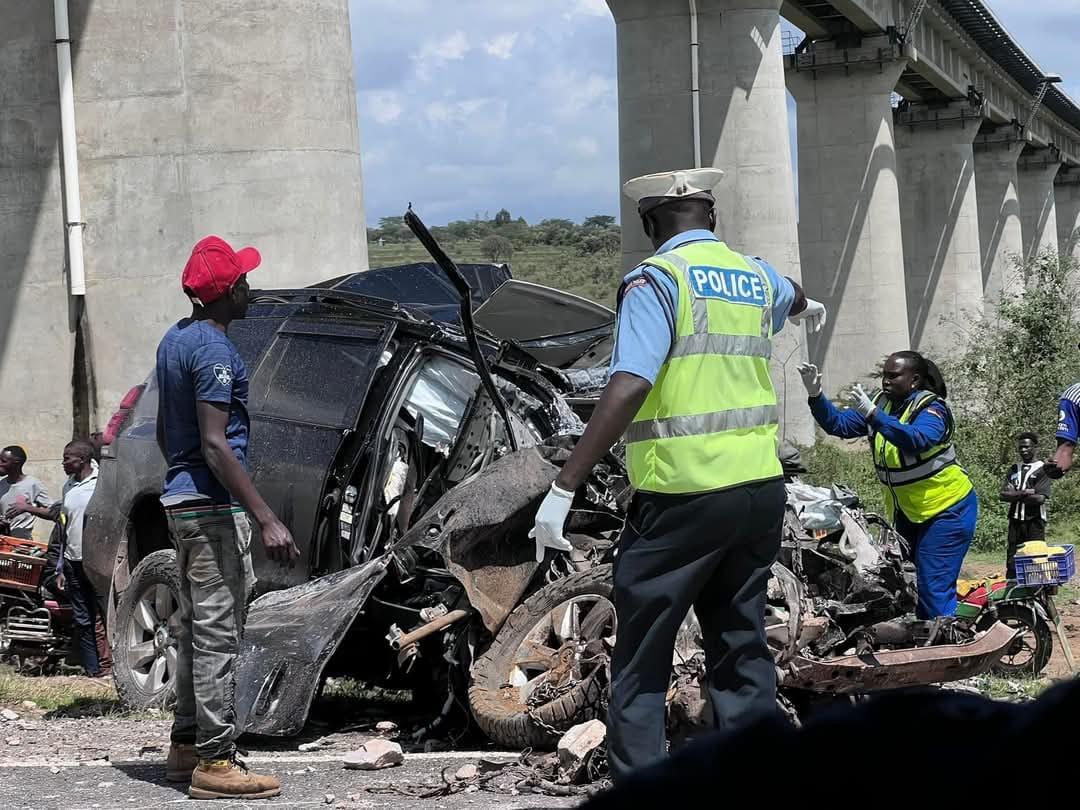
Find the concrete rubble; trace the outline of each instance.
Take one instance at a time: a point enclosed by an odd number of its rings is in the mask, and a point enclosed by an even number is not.
[[[478,767],[474,764],[467,764],[459,768],[455,774],[454,779],[460,781],[464,781],[476,778],[479,772]]]
[[[606,738],[606,725],[601,721],[595,719],[572,727],[560,740],[557,747],[560,772],[573,782],[585,771],[591,757],[604,745]]]
[[[4,721],[12,722],[20,719],[20,715],[13,711],[6,708],[0,711],[0,717],[2,717]]]
[[[344,768],[355,770],[379,770],[400,765],[404,760],[404,754],[400,745],[396,743],[380,739],[375,739],[366,743],[359,749],[345,755],[343,762]]]

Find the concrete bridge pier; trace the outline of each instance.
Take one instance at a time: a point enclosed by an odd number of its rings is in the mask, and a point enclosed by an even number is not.
[[[827,393],[834,394],[849,383],[866,380],[889,353],[909,346],[902,235],[890,96],[906,62],[886,37],[865,39],[861,48],[842,51],[826,48],[788,58],[787,83],[798,104],[799,236],[807,293],[824,300],[830,311],[829,325],[809,343],[811,358],[822,366]]]
[[[617,30],[620,143],[620,182],[642,174],[698,165],[719,167],[727,173],[717,192],[717,234],[735,249],[767,259],[781,275],[800,280],[800,263],[779,14],[781,0],[696,0],[696,19],[687,0],[607,0]],[[795,367],[806,358],[804,330],[788,325],[774,342],[773,378],[782,403],[783,431],[787,439],[808,444],[813,438],[813,428]],[[624,265],[628,269],[653,252],[640,227],[635,205],[624,197],[622,203]]]
[[[994,307],[1002,295],[1015,295],[1023,289],[1023,279],[1015,263],[1017,258],[1023,256],[1024,246],[1020,211],[1017,163],[1025,145],[1014,128],[1010,127],[976,136],[974,146],[975,170],[984,302],[987,307]]]
[[[1070,168],[1059,171],[1055,183],[1055,202],[1058,231],[1059,254],[1063,257],[1067,256],[1080,260],[1080,169]]]
[[[982,113],[963,100],[946,105],[911,104],[895,112],[895,131],[903,237],[908,319],[912,347],[935,356],[951,352],[963,335],[967,323],[981,314],[983,295],[973,142],[982,121]]]
[[[1024,257],[1030,261],[1044,251],[1058,252],[1058,232],[1054,183],[1062,164],[1059,155],[1053,149],[1033,149],[1029,147],[1019,158],[1018,169],[1020,214],[1023,234]]]

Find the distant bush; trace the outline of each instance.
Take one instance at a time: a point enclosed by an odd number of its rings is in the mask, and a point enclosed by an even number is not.
[[[513,255],[514,249],[513,243],[508,239],[504,237],[496,235],[492,235],[483,239],[480,244],[480,250],[484,256],[493,262],[502,262],[509,261]]]

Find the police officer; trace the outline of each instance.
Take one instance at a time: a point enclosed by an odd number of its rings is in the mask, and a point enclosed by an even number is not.
[[[547,547],[570,549],[562,534],[575,492],[610,447],[625,433],[627,467],[635,492],[619,542],[614,575],[614,598],[618,624],[608,721],[608,760],[616,781],[666,755],[665,706],[676,632],[692,606],[703,629],[711,699],[716,725],[727,730],[775,713],[776,676],[763,625],[767,583],[780,546],[785,494],[777,451],[779,403],[768,372],[772,337],[787,319],[806,322],[815,331],[825,323],[825,308],[760,259],[743,256],[715,237],[714,189],[724,173],[710,168],[647,175],[627,182],[623,191],[638,203],[642,224],[657,253],[626,276],[620,289],[616,341],[609,379],[586,429],[537,512],[535,530],[538,555]]]
[[[947,391],[936,367],[916,351],[899,351],[886,358],[882,376],[882,390],[873,397],[857,384],[849,395],[850,409],[840,410],[822,394],[820,375],[816,366],[806,363],[799,367],[815,420],[828,434],[847,439],[869,435],[874,463],[895,528],[911,545],[917,571],[918,593],[917,616],[922,619],[953,615],[956,607],[956,581],[975,532],[979,504],[969,474],[959,465],[952,439],[955,424],[946,400]]]

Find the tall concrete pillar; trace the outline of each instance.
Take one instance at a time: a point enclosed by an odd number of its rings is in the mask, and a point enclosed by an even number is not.
[[[1018,160],[1019,202],[1024,244],[1024,257],[1030,260],[1045,251],[1058,252],[1058,236],[1054,182],[1061,165],[1060,159],[1048,149],[1028,149]]]
[[[72,396],[70,387],[74,349],[74,338],[68,303],[60,175],[57,154],[59,111],[52,3],[9,2],[0,6],[0,137],[0,387],[10,395],[4,411],[2,444],[21,444],[29,453],[27,472],[45,481],[54,497],[59,497],[63,475],[59,462],[64,444],[72,438]]]
[[[151,371],[156,343],[170,323],[190,310],[179,288],[179,275],[193,243],[212,232],[238,245],[256,244],[264,262],[251,279],[253,286],[301,286],[367,266],[355,93],[347,0],[85,0],[71,3],[75,113],[85,238],[86,297],[81,318],[69,318],[64,276],[64,239],[57,167],[57,86],[52,3],[5,3],[0,11],[0,106],[14,105],[14,124],[0,123],[0,156],[16,183],[3,185],[0,243],[12,296],[0,296],[3,308],[18,300],[19,320],[2,317],[6,334],[0,380],[22,400],[6,421],[7,435],[31,445],[34,453],[56,458],[74,430],[100,429],[125,392]],[[73,398],[90,411],[82,426],[73,424]],[[74,355],[87,359],[72,371]],[[75,333],[81,333],[83,344],[75,350]]]
[[[966,102],[954,102],[946,106],[913,104],[895,113],[895,133],[903,236],[908,320],[912,347],[936,357],[952,352],[967,323],[981,313],[983,295],[973,145],[983,113]]]
[[[994,307],[1002,295],[1014,295],[1023,290],[1023,278],[1016,264],[1024,249],[1020,212],[1017,162],[1025,144],[1011,128],[982,134],[975,139],[975,172],[980,238],[981,264],[985,305]]]
[[[1080,259],[1080,168],[1061,169],[1057,177],[1055,185],[1055,202],[1058,231],[1059,255]]]
[[[909,347],[907,305],[904,278],[904,257],[890,95],[905,64],[885,38],[864,40],[863,48],[836,53],[825,49],[791,58],[786,81],[796,100],[798,121],[799,233],[805,285],[810,295],[823,297],[830,311],[829,325],[810,342],[811,358],[822,365],[827,393],[834,393],[842,386],[865,379],[889,353]]]
[[[720,167],[727,173],[717,192],[717,234],[735,249],[765,258],[782,274],[799,281],[801,277],[779,17],[780,0],[697,0],[700,165]],[[690,4],[685,0],[607,0],[617,25],[621,181],[643,174],[696,165]],[[796,367],[806,356],[804,330],[788,324],[774,343],[773,377],[781,400],[785,437],[806,444],[814,437]],[[635,205],[624,197],[622,203],[624,265],[629,268],[654,251],[640,228]]]

